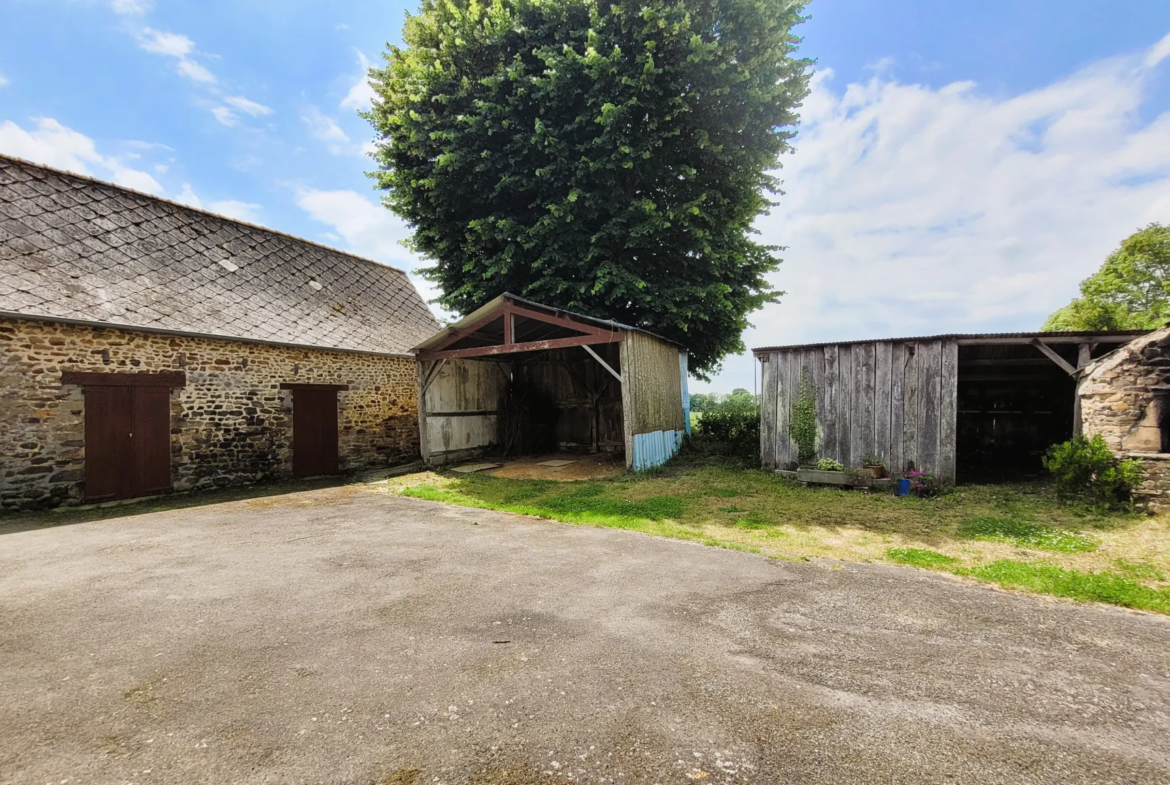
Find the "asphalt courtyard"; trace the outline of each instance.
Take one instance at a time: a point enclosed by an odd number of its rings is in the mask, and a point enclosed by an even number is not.
[[[1170,618],[1006,593],[919,571],[885,566],[793,563],[613,530],[570,526],[413,500],[346,486],[48,527],[0,524],[0,781],[26,783],[546,783],[561,782],[964,783],[1170,783]]]

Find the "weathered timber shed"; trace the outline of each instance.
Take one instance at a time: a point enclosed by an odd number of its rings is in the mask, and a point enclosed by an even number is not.
[[[403,271],[297,238],[75,174],[0,155],[0,508],[27,508],[112,500],[284,478],[378,468],[414,459],[418,453],[415,362],[408,349],[440,327]]]
[[[662,464],[676,453],[689,426],[686,351],[677,344],[643,330],[615,322],[569,313],[505,293],[414,348],[418,362],[419,418],[423,459],[432,465],[467,459],[495,451],[507,455],[536,454],[560,450],[623,453],[627,467],[638,471]]]
[[[761,428],[761,462],[766,469],[795,469],[800,453],[792,433],[794,407],[803,397],[816,399],[816,458],[830,458],[857,469],[867,460],[879,460],[896,473],[915,470],[931,473],[946,482],[1013,476],[1039,468],[1039,460],[1047,446],[1067,439],[1080,427],[1074,376],[1078,368],[1143,334],[1139,332],[1070,332],[1058,333],[963,334],[759,348],[752,350],[762,365]]]

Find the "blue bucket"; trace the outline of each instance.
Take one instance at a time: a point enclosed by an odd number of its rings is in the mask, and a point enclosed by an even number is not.
[[[910,492],[911,483],[909,479],[900,479],[897,485],[896,496],[908,496]]]

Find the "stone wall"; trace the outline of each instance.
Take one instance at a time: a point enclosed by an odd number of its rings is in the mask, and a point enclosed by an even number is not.
[[[348,384],[350,390],[339,392],[339,459],[342,472],[386,466],[415,459],[419,452],[415,363],[412,359],[341,351],[286,348],[247,342],[170,336],[105,328],[94,328],[0,318],[0,509],[27,508],[75,504],[84,501],[84,397],[81,387],[61,384],[63,371],[118,372],[184,371],[187,386],[172,390],[172,475],[174,491],[230,486],[288,477],[292,474],[292,390],[280,390],[281,383]]]
[[[1088,436],[1100,435],[1114,453],[1121,457],[1134,457],[1143,461],[1146,480],[1137,490],[1139,495],[1151,498],[1170,495],[1170,454],[1162,453],[1161,409],[1170,403],[1170,329],[1162,329],[1137,339],[1091,364],[1084,371],[1078,383],[1083,433]]]

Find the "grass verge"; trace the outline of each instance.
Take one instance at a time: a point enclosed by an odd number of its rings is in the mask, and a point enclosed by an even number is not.
[[[855,562],[887,562],[943,571],[1015,589],[1170,613],[1170,526],[1166,519],[1124,512],[1111,512],[1060,505],[1048,485],[966,486],[940,498],[920,499],[826,488],[805,488],[766,472],[726,463],[705,464],[679,459],[656,471],[592,481],[562,482],[505,479],[486,475],[419,474],[390,480],[391,492],[464,506],[507,511],[580,524],[619,528],[717,546],[793,558],[823,557]]]

